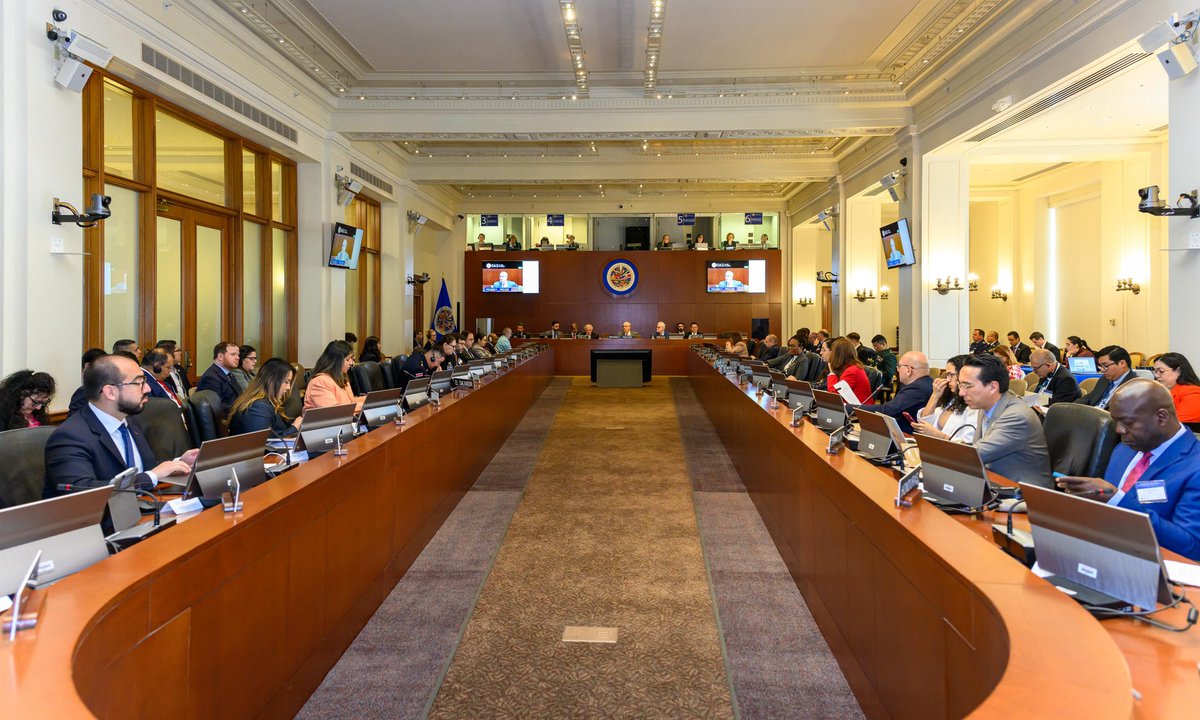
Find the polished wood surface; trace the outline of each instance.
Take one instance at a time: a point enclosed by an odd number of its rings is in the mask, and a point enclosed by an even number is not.
[[[697,322],[702,332],[751,331],[751,318],[768,318],[771,332],[786,338],[794,330],[782,328],[782,282],[781,253],[777,250],[739,250],[735,251],[633,251],[623,252],[577,251],[522,252],[466,251],[464,262],[464,291],[463,326],[473,328],[478,317],[492,318],[495,333],[522,321],[530,334],[547,330],[554,319],[560,321],[565,331],[573,321],[581,329],[590,322],[600,334],[618,333],[624,321],[629,321],[635,331],[649,337],[660,319],[672,330],[678,322]],[[767,292],[759,294],[741,293],[707,293],[705,263],[709,261],[766,259]],[[539,262],[540,294],[483,293],[482,265],[485,261],[534,260]],[[602,286],[602,271],[615,258],[629,259],[639,270],[638,287],[630,296],[615,298]]]
[[[1196,633],[1181,638],[1133,627],[1127,619],[1100,623],[1072,601],[999,550],[984,536],[925,502],[908,509],[895,507],[896,475],[849,452],[826,454],[827,435],[806,421],[793,429],[790,409],[766,410],[770,400],[732,382],[693,353],[688,359],[692,383],[788,567],[867,715],[875,718],[1035,717],[1127,718],[1134,714],[1146,717],[1195,717],[1196,701],[1186,713],[1179,701],[1193,696],[1198,686]],[[1181,685],[1167,689],[1150,676],[1158,672]],[[1130,687],[1137,687],[1145,699],[1135,704]],[[1130,665],[1136,666],[1137,683],[1131,683]]]
[[[484,468],[550,380],[555,360],[551,349],[470,391],[447,394],[440,409],[427,406],[408,415],[405,428],[384,427],[348,443],[349,456],[323,455],[242,495],[246,510],[230,515],[212,508],[45,590],[44,609],[37,628],[0,647],[0,704],[5,717],[46,718],[108,717],[137,718],[292,717],[362,628]]]
[[[690,348],[695,341],[679,339],[664,339],[631,338],[627,339],[602,339],[598,340],[578,339],[537,340],[555,348],[555,374],[569,376],[589,376],[591,371],[590,359],[592,349],[603,350],[651,349],[652,353],[651,371],[653,376],[670,375],[686,375],[688,370],[688,357],[693,354]]]

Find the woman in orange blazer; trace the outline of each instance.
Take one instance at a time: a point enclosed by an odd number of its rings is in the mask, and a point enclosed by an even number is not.
[[[1179,353],[1170,352],[1162,355],[1154,361],[1153,369],[1156,379],[1170,391],[1179,421],[1185,423],[1200,423],[1200,379],[1185,356]]]
[[[354,361],[351,347],[343,341],[336,340],[329,343],[313,368],[313,374],[305,388],[304,408],[324,407],[354,403],[357,409],[361,409],[362,398],[356,399],[351,388],[347,374]]]

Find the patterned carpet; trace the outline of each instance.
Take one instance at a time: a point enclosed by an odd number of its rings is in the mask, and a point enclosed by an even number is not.
[[[429,716],[434,718],[731,717],[734,711],[699,539],[680,433],[669,381],[663,378],[640,390],[594,388],[584,379],[576,378],[559,411]],[[619,627],[618,644],[562,643],[561,635],[567,624]]]

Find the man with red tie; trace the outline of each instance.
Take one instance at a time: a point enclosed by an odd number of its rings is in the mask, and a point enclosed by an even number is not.
[[[1200,560],[1200,443],[1192,432],[1178,421],[1169,391],[1158,383],[1144,379],[1135,379],[1124,383],[1112,394],[1108,407],[1123,442],[1112,453],[1104,478],[1062,477],[1057,479],[1058,486],[1069,492],[1148,514],[1160,544],[1165,548],[1194,560]]]
[[[142,362],[142,369],[146,376],[146,384],[150,391],[150,396],[171,399],[178,407],[182,407],[182,401],[168,383],[167,379],[174,361],[167,352],[159,348],[155,348],[144,355]]]

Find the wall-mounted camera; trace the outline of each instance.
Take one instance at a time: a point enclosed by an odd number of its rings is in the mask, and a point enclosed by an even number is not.
[[[53,198],[52,207],[52,224],[60,225],[65,222],[74,223],[80,227],[85,228],[95,227],[99,222],[110,217],[111,213],[110,207],[111,197],[98,193],[93,193],[89,204],[84,213],[80,213],[73,205],[62,201],[58,198]],[[70,210],[69,214],[60,211],[64,209]]]
[[[417,275],[410,275],[407,279],[408,284],[417,285],[424,285],[429,281],[431,277],[428,272]]]
[[[57,56],[61,62],[55,73],[55,82],[64,88],[81,93],[92,73],[92,69],[86,63],[102,68],[106,67],[114,56],[105,46],[74,30],[68,31],[55,24],[66,21],[68,14],[56,8],[52,13],[52,22],[46,24],[46,36],[55,46]]]
[[[1138,190],[1140,201],[1137,208],[1141,212],[1158,216],[1171,217],[1178,216],[1192,218],[1200,217],[1200,205],[1198,205],[1196,191],[1180,194],[1175,206],[1168,206],[1159,196],[1159,188],[1156,184]]]

